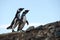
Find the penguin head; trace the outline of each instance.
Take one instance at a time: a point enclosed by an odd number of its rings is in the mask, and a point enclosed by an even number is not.
[[[25,8],[20,8],[17,10],[21,11]]]
[[[17,14],[21,12],[24,8],[20,8],[17,10]]]
[[[30,10],[26,10],[23,12],[23,16],[25,16],[29,11]]]

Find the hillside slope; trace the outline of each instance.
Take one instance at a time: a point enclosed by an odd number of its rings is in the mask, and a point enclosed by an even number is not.
[[[22,32],[13,32],[4,34],[0,34],[0,40],[60,40],[60,21],[55,21],[57,22],[50,23],[43,25],[37,26],[39,27],[34,28],[34,26],[29,27],[26,31]]]

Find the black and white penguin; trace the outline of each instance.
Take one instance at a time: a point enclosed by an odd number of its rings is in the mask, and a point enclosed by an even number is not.
[[[26,15],[29,11],[30,10],[26,10],[22,13],[21,18],[22,22],[19,23],[17,31],[22,30],[22,29],[25,25],[26,22],[28,26],[29,25],[28,21],[26,19]]]
[[[12,29],[12,32],[14,32],[14,28],[17,26],[17,22],[20,18],[19,19],[20,15],[19,13],[21,13],[24,8],[19,8],[17,11],[15,16],[12,22],[11,21],[11,25],[8,27],[6,28],[8,29]]]

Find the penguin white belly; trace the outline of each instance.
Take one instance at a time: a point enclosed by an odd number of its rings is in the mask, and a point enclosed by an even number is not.
[[[26,23],[26,16],[23,17],[23,22]]]

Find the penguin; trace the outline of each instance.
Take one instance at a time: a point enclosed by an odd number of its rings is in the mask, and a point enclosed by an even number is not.
[[[23,22],[19,22],[19,23],[17,31],[23,30],[21,29],[25,26],[26,22],[28,26],[29,24],[29,23],[26,19],[26,15],[29,11],[30,10],[26,10],[22,13],[21,17],[21,21]]]
[[[12,22],[11,21],[11,25],[8,27],[6,28],[8,29],[12,29],[12,32],[14,32],[14,29],[17,25],[17,21],[21,19],[19,18],[20,16],[19,12],[20,14],[22,10],[23,11],[24,8],[19,8],[17,11],[15,16]]]

